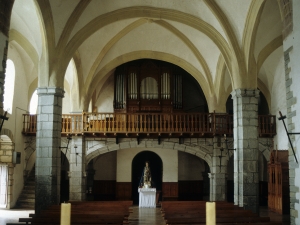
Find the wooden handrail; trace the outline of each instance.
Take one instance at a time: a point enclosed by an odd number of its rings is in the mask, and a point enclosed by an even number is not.
[[[208,113],[87,113],[85,112],[81,114],[62,114],[62,134],[94,134],[101,133],[106,134],[113,133],[113,134],[144,133],[148,134],[156,133],[160,134],[165,133],[174,133],[183,134],[187,133],[191,134],[222,135],[224,134],[229,135],[233,135],[233,116],[228,114]],[[258,115],[258,128],[259,136],[274,136],[276,133],[276,117],[272,115]],[[37,115],[23,114],[23,129],[22,133],[27,134],[35,134],[37,130]]]

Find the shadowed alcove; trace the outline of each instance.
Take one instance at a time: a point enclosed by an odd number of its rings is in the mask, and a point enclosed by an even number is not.
[[[155,187],[157,191],[161,191],[162,189],[162,179],[163,167],[161,158],[155,153],[150,151],[145,151],[138,153],[134,158],[132,162],[132,199],[134,204],[138,204],[139,196],[138,189],[141,178],[145,164],[146,160],[147,162],[148,160],[151,171],[153,187]]]

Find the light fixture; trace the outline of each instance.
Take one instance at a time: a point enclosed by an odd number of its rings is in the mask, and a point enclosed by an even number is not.
[[[77,157],[79,153],[77,151],[77,145],[75,143],[74,146],[76,157],[76,167],[77,165]]]
[[[229,151],[232,150],[236,150],[236,148],[233,148],[229,149],[228,146],[228,141],[226,137],[226,134],[224,134],[224,139],[226,146],[226,147],[228,154],[229,157]]]
[[[67,146],[65,147],[63,147],[59,146],[59,149],[63,149],[66,148],[65,156],[63,161],[63,165],[64,165],[66,157],[67,157],[68,146],[71,139],[73,139],[71,138],[73,137],[68,135],[67,137],[68,143],[67,141]]]

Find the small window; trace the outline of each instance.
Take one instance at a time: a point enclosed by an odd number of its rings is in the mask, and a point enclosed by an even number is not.
[[[29,110],[30,114],[37,114],[38,98],[37,92],[36,89],[32,96],[30,102],[30,106]]]
[[[4,110],[11,114],[12,114],[12,108],[14,93],[15,75],[15,68],[14,64],[12,60],[8,59],[7,62],[5,81],[4,88],[4,103],[3,101]]]

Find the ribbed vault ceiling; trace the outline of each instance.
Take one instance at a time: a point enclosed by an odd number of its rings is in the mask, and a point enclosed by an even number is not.
[[[125,62],[145,57],[167,61],[182,67],[192,74],[200,84],[207,99],[213,102],[210,106],[211,110],[216,109],[217,102],[226,100],[232,88],[265,86],[261,89],[267,97],[272,91],[273,74],[272,61],[278,62],[281,51],[276,51],[282,44],[281,32],[282,28],[279,9],[277,1],[269,0],[226,0],[191,0],[187,1],[177,0],[168,1],[154,0],[133,0],[129,1],[119,0],[42,0],[17,0],[14,5],[11,22],[11,44],[23,49],[18,52],[25,60],[31,60],[34,65],[42,67],[49,61],[48,76],[44,74],[39,75],[39,86],[63,86],[65,74],[71,90],[74,87],[78,89],[78,103],[82,107],[86,107],[95,90],[99,91],[99,82],[104,83],[108,76],[115,67]],[[66,74],[68,65],[75,65],[78,77],[70,78],[70,68]],[[29,75],[31,83],[38,76],[37,72]],[[75,63],[69,63],[73,58]]]

